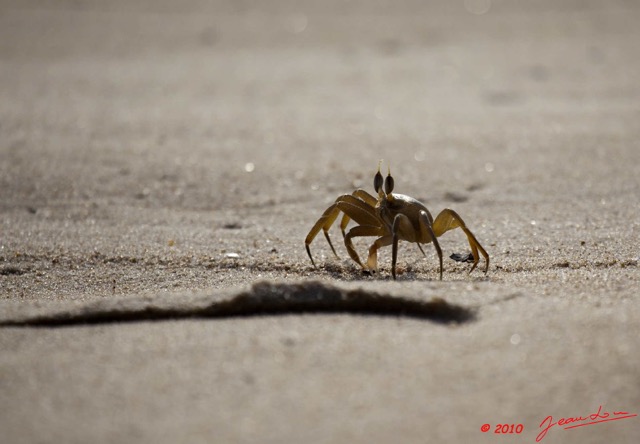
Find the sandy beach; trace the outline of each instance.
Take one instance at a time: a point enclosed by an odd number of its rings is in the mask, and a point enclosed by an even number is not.
[[[267,443],[475,442],[634,443],[640,435],[640,271],[640,81],[640,5],[626,1],[601,2],[547,1],[370,2],[360,1],[136,2],[0,2],[0,425],[2,442]],[[488,273],[448,258],[453,253],[467,254],[469,246],[461,229],[440,237],[445,263],[441,282],[434,246],[399,243],[397,280],[391,279],[391,247],[379,250],[380,275],[367,275],[347,254],[337,222],[330,232],[339,257],[335,258],[322,234],[310,245],[317,267],[311,265],[303,241],[315,222],[337,197],[362,188],[373,194],[373,177],[382,158],[395,179],[395,191],[421,200],[434,215],[449,207],[458,212],[492,258]],[[362,259],[374,239],[367,237],[353,241]]]

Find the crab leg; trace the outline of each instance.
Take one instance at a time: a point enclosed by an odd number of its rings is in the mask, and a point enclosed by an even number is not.
[[[421,226],[424,230],[423,234],[426,238],[424,243],[433,242],[435,248],[439,259],[440,273],[440,280],[442,280],[443,272],[443,258],[442,251],[433,228],[432,227],[430,214],[425,211],[420,211],[419,215],[419,219]]]
[[[314,267],[316,266],[311,254],[309,246],[310,244],[318,233],[322,229],[327,240],[336,258],[337,254],[333,246],[328,233],[328,230],[336,219],[340,212],[337,206],[337,202],[328,207],[312,228],[305,239],[305,247],[309,257]]]
[[[353,246],[351,239],[355,237],[372,236],[381,236],[385,234],[385,230],[379,226],[370,226],[360,225],[354,227],[345,235],[344,242],[350,257],[364,269],[366,268],[362,263],[358,255]]]
[[[396,267],[397,261],[398,243],[401,238],[409,241],[407,233],[411,233],[415,236],[419,236],[408,217],[403,214],[398,214],[394,219],[392,229],[392,274],[394,281],[396,278]],[[440,280],[442,280],[443,267],[442,258],[442,252],[436,238],[430,225],[428,216],[424,211],[420,211],[420,221],[424,227],[428,238],[427,241],[433,241],[435,247],[439,257],[440,265]]]
[[[360,199],[373,208],[377,205],[377,199],[363,189],[356,189],[351,195]],[[340,227],[344,238],[345,234],[346,228],[351,218],[345,213],[341,220]]]
[[[377,265],[377,250],[385,246],[391,245],[393,241],[393,235],[386,235],[377,239],[371,246],[369,250],[369,254],[367,262],[367,268],[371,271],[377,273],[378,270]]]
[[[364,202],[350,195],[347,195],[337,203],[339,208],[347,215],[357,223],[361,225],[379,226],[380,220],[374,208],[368,205]]]
[[[362,225],[379,226],[380,222],[374,208],[368,205],[363,201],[351,195],[344,195],[337,198],[334,204],[327,208],[323,214],[314,225],[305,239],[305,247],[312,263],[315,267],[315,263],[312,257],[309,246],[321,229],[334,254],[338,257],[335,249],[332,244],[328,231],[335,221],[341,211],[349,215],[351,219]]]
[[[473,233],[467,228],[463,220],[454,210],[448,209],[444,209],[438,215],[433,223],[433,231],[437,237],[452,229],[461,228],[466,235],[473,254],[474,260],[470,273],[477,267],[479,260],[478,250],[485,259],[485,263],[484,273],[488,273],[489,263],[489,256],[485,249],[480,244]]]

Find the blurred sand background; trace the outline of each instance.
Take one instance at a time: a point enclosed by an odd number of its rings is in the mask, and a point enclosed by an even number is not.
[[[50,314],[109,309],[115,322],[54,328],[0,327],[0,431],[3,442],[341,442],[534,442],[544,418],[586,416],[599,410],[640,413],[639,305],[640,207],[640,4],[633,1],[250,1],[0,1],[0,323]],[[390,164],[398,192],[419,198],[435,213],[448,206],[457,210],[492,256],[488,276],[446,258],[443,282],[437,281],[437,260],[430,245],[425,260],[414,245],[400,245],[398,282],[389,277],[390,249],[381,250],[381,277],[363,276],[339,245],[340,260],[334,259],[322,235],[311,245],[319,268],[311,267],[302,241],[315,221],[337,196],[359,187],[370,190],[379,158]],[[117,317],[134,307],[166,304],[186,308],[227,300],[260,282],[305,286],[312,280],[336,287],[423,301],[439,298],[477,313],[473,321],[445,323],[407,317],[352,314],[300,314],[120,323]],[[543,440],[548,443],[638,442],[639,417],[565,430],[557,425]],[[446,256],[467,250],[464,234],[451,231],[440,240]],[[520,435],[498,436],[492,430],[502,424],[524,424]],[[355,242],[362,257],[371,239]]]

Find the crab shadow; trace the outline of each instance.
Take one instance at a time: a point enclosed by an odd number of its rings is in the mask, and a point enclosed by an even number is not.
[[[135,300],[131,302],[115,301],[110,302],[88,303],[79,308],[55,311],[14,319],[0,320],[0,326],[43,327],[69,326],[83,324],[94,324],[153,321],[184,319],[211,319],[273,315],[343,313],[357,315],[388,316],[421,319],[443,324],[470,322],[476,319],[476,310],[450,303],[439,297],[426,300],[357,288],[345,288],[318,281],[305,281],[294,283],[284,283],[261,281],[228,298],[211,300],[204,303],[189,304],[174,300]]]

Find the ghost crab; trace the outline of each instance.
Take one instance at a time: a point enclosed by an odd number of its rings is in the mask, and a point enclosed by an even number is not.
[[[439,274],[442,281],[443,269],[442,251],[437,238],[452,229],[461,228],[467,237],[472,253],[466,258],[456,260],[473,261],[469,274],[477,267],[480,253],[485,259],[484,273],[487,273],[489,266],[489,255],[466,225],[462,218],[453,210],[447,208],[441,211],[434,220],[426,206],[414,198],[400,194],[393,194],[394,180],[389,171],[385,180],[380,172],[381,160],[374,178],[374,189],[378,195],[377,199],[363,189],[357,189],[353,193],[339,196],[332,205],[328,207],[309,232],[305,240],[306,250],[313,265],[316,266],[309,247],[318,233],[322,230],[335,256],[338,256],[332,244],[328,231],[342,211],[343,215],[340,225],[348,255],[366,272],[377,273],[377,252],[379,248],[392,245],[392,276],[395,281],[398,244],[399,240],[416,243],[424,255],[421,244],[433,243],[439,259]],[[378,237],[370,247],[366,267],[361,261],[352,243],[354,237],[374,236]],[[358,224],[345,233],[350,220]]]

